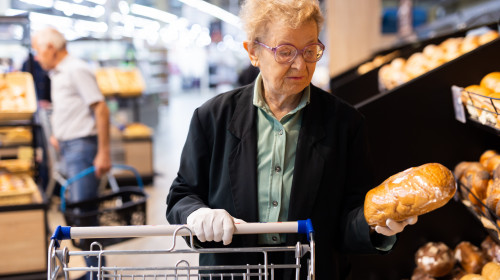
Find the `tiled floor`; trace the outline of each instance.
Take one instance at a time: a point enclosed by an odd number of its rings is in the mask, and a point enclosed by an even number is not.
[[[157,174],[154,179],[153,185],[145,188],[150,197],[147,204],[147,224],[156,225],[167,224],[165,216],[166,208],[166,198],[171,182],[175,178],[178,167],[181,152],[187,133],[193,110],[214,95],[209,93],[190,92],[192,93],[181,93],[169,96],[169,105],[161,105],[158,109],[158,123],[155,128],[154,139],[154,167]],[[179,259],[186,259],[192,267],[198,264],[197,255],[191,254],[187,255],[161,255],[111,256],[107,258],[107,266],[157,266],[174,265]],[[142,250],[169,249],[172,243],[172,238],[166,237],[145,237],[134,239],[105,248],[115,250],[127,250],[138,249]],[[52,204],[48,216],[49,225],[52,231],[58,225],[64,225],[64,220],[56,205]],[[83,257],[72,257],[70,263],[71,267],[84,265]],[[67,246],[71,250],[75,250],[69,241],[64,241],[62,246]],[[179,247],[188,248],[181,238],[177,243]],[[74,278],[82,274],[81,272],[73,272],[70,278]]]

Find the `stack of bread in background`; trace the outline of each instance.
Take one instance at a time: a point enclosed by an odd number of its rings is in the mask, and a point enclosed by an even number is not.
[[[443,242],[429,242],[420,247],[415,254],[415,261],[416,265],[411,280],[435,280],[439,279],[454,280],[496,280],[500,279],[500,246],[496,243],[488,235],[479,246],[476,246],[467,241],[463,241],[457,244],[454,249],[450,248]]]
[[[470,117],[485,125],[489,125],[500,129],[500,72],[493,72],[486,75],[481,79],[480,84],[470,85],[466,87],[462,90],[461,99],[466,108],[467,112],[469,113]]]
[[[480,35],[469,35],[464,37],[450,38],[437,45],[432,44],[428,45],[421,52],[413,53],[408,59],[400,58],[396,58],[389,63],[381,67],[379,71],[379,81],[384,89],[390,90],[415,78],[429,71],[470,51],[499,37],[499,33],[493,29]]]
[[[467,161],[461,162],[455,167],[454,172],[456,180],[460,183],[462,198],[470,203],[474,210],[479,214],[488,216],[495,212],[495,216],[500,216],[500,188],[500,154],[492,150],[486,150],[480,157],[479,162]],[[485,208],[487,205],[488,209]],[[492,218],[497,218],[493,216]]]
[[[141,95],[145,89],[145,83],[141,73],[138,68],[125,69],[113,67],[105,67],[99,68],[96,72],[96,79],[100,90],[105,96],[116,95],[125,96],[123,97],[136,96]]]

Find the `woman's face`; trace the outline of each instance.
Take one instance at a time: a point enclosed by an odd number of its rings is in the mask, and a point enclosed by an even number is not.
[[[255,56],[252,60],[260,69],[263,81],[265,94],[282,95],[292,95],[300,93],[304,88],[310,84],[313,74],[315,70],[316,62],[311,63],[305,62],[302,55],[298,54],[292,62],[285,64],[277,63],[274,57],[274,52],[259,45],[259,49],[255,52]],[[269,23],[267,35],[263,38],[261,43],[265,44],[272,48],[284,44],[290,44],[296,47],[299,51],[308,45],[314,43],[318,43],[318,37],[317,26],[314,21],[308,21],[297,29],[293,29],[288,27],[282,23]]]

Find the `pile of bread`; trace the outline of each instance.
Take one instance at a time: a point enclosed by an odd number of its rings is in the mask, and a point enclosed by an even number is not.
[[[381,66],[397,57],[399,55],[399,51],[396,50],[385,55],[379,55],[375,56],[372,60],[367,62],[360,65],[357,69],[358,74],[362,75],[376,68]]]
[[[26,94],[26,90],[22,87],[18,85],[14,85],[9,83],[4,77],[0,76],[0,112],[15,112],[24,111],[30,108],[28,100]]]
[[[473,162],[467,161],[461,162],[455,167],[454,171],[455,177],[460,184],[462,199],[466,204],[470,202],[470,204],[477,213],[483,216],[496,220],[500,213],[500,154],[492,150],[486,150],[480,157],[479,162]]]
[[[463,241],[458,244],[452,249],[442,242],[429,242],[420,247],[415,254],[415,261],[416,265],[411,280],[433,280],[437,279],[456,280],[496,280],[500,279],[500,246],[496,243],[488,236],[483,241],[479,247],[467,241]]]
[[[384,89],[390,90],[415,78],[431,70],[468,52],[499,37],[499,33],[493,29],[480,35],[470,35],[463,37],[449,38],[438,45],[431,44],[426,46],[421,52],[413,53],[408,59],[400,58],[396,58],[389,63],[381,67],[379,71],[379,81]]]
[[[129,69],[124,69],[112,67],[104,67],[106,68],[101,68],[96,71],[96,79],[99,87],[101,91],[104,95],[118,95],[133,96],[142,94],[145,88],[145,84],[141,74],[137,68]]]
[[[478,120],[482,124],[500,128],[500,72],[491,72],[484,76],[481,80],[479,85],[469,85],[462,90],[461,97],[462,102],[465,106],[471,118]]]
[[[5,192],[9,192],[23,190],[28,188],[29,186],[23,179],[23,177],[7,173],[1,173],[0,176],[0,193]]]

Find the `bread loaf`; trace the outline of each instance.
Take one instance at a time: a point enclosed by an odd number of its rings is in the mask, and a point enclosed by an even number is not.
[[[390,218],[396,221],[402,221],[410,217],[424,214],[436,209],[446,204],[453,196],[456,190],[456,183],[451,171],[439,163],[429,163],[416,167],[407,169],[392,176],[387,179],[380,185],[374,188],[367,193],[365,197],[364,210],[365,219],[369,225],[374,226],[378,225],[382,226],[386,226],[386,220]]]

